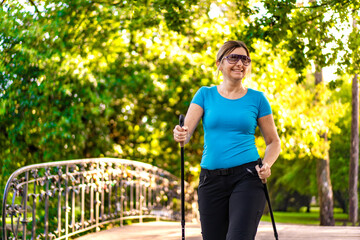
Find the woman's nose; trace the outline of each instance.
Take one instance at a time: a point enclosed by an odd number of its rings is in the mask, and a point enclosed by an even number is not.
[[[244,66],[241,60],[239,59],[235,65]]]

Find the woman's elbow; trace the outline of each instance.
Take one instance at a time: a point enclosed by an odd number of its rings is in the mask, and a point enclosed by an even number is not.
[[[266,145],[273,147],[271,148],[278,150],[276,151],[280,153],[281,151],[281,141],[279,137],[277,137],[273,139]]]
[[[281,141],[278,137],[277,139],[275,139],[273,143],[274,143],[275,147],[280,154],[281,150]]]

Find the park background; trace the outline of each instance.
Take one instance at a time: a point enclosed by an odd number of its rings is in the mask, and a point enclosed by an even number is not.
[[[251,77],[245,80],[245,86],[263,91],[271,103],[275,121],[282,144],[282,153],[272,169],[272,175],[268,182],[273,208],[279,212],[306,212],[317,208],[315,224],[327,225],[340,224],[358,224],[358,144],[351,150],[351,133],[357,137],[359,133],[352,129],[352,90],[358,89],[360,36],[358,26],[360,1],[298,1],[292,0],[273,1],[151,0],[128,1],[114,0],[88,0],[6,1],[2,0],[0,12],[0,162],[0,197],[9,176],[17,169],[31,164],[83,158],[112,157],[135,160],[152,164],[180,176],[180,160],[179,145],[173,141],[172,132],[180,114],[185,114],[193,96],[200,87],[219,84],[222,78],[216,79],[215,57],[218,49],[227,40],[242,40],[249,46],[252,62]],[[203,142],[201,122],[185,150],[186,180],[197,187]],[[262,156],[266,146],[257,129],[255,141]],[[335,213],[342,213],[340,218],[334,220]],[[351,158],[355,167],[350,169]]]

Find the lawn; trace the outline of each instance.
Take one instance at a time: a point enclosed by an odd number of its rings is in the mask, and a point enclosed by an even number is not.
[[[274,218],[276,223],[302,224],[307,225],[318,225],[320,224],[319,215],[319,208],[313,207],[312,207],[309,213],[305,212],[306,211],[292,212],[274,212]],[[334,209],[335,224],[338,225],[342,226],[348,219],[348,214],[344,213],[342,213],[342,210],[338,209]],[[269,213],[263,215],[261,220],[270,222],[271,220],[270,215]],[[348,226],[351,223],[347,223]]]

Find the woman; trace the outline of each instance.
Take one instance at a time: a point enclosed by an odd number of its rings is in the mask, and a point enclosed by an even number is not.
[[[280,142],[274,122],[270,105],[263,93],[244,86],[242,80],[250,71],[251,61],[249,51],[244,43],[240,41],[227,41],[218,51],[216,64],[218,69],[223,75],[223,81],[220,85],[211,87],[201,87],[195,95],[186,114],[184,127],[177,125],[173,131],[175,141],[179,142],[183,146],[188,142],[200,120],[202,118],[204,131],[204,148],[201,163],[201,169],[198,192],[200,217],[203,240],[251,240],[255,238],[257,228],[265,206],[265,198],[262,184],[271,174],[271,168],[280,153]],[[262,169],[256,164],[259,156],[255,143],[255,130],[258,125],[266,142],[266,149]]]

